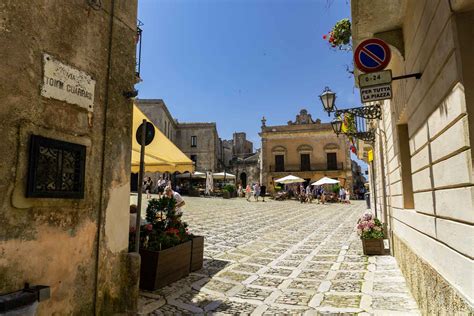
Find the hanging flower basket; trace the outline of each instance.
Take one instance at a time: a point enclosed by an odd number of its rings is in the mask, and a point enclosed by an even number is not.
[[[328,41],[328,42],[332,48],[338,48],[342,50],[352,50],[351,43],[351,24],[350,20],[346,18],[339,21],[335,24],[331,31],[327,34],[323,35],[323,39]]]

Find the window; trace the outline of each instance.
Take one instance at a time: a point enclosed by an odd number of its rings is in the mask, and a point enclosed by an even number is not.
[[[284,170],[284,155],[275,155],[275,171],[278,172],[283,172]]]
[[[337,170],[337,154],[335,153],[327,153],[327,169],[330,170]]]
[[[300,154],[301,170],[302,171],[309,171],[311,170],[310,163],[310,154]]]
[[[197,147],[197,136],[191,136],[191,147]]]
[[[197,164],[197,155],[191,155],[190,158],[194,163],[195,167]]]
[[[412,173],[410,152],[409,145],[408,127],[407,124],[397,125],[398,139],[399,149],[399,153],[401,165],[401,176],[402,180],[403,194],[404,208],[409,209],[414,209],[414,199],[412,179]]]

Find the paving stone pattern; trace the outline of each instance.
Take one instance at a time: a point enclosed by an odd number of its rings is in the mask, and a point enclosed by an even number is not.
[[[384,315],[420,315],[417,307],[394,258],[390,256],[363,256],[361,243],[354,229],[357,217],[365,211],[364,203],[356,201],[349,205],[333,205],[302,204],[292,201],[248,202],[244,199],[185,198],[186,204],[183,217],[193,233],[205,237],[205,253],[204,268],[177,282],[154,292],[142,292],[140,302],[142,314],[161,315]]]

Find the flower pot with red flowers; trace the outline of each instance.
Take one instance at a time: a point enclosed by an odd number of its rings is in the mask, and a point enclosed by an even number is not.
[[[176,214],[175,209],[176,202],[173,198],[163,197],[160,199],[154,199],[150,200],[147,208],[146,215],[147,224],[141,226],[140,243],[141,266],[140,271],[140,288],[152,291],[167,285],[180,279],[188,275],[190,271],[192,248],[192,242],[193,236],[188,232],[186,223],[181,220],[181,216]]]
[[[370,213],[366,213],[359,219],[356,227],[358,233],[361,238],[362,243],[363,247],[363,253],[366,255],[381,255],[385,254],[384,242],[383,241],[384,236],[382,223]]]

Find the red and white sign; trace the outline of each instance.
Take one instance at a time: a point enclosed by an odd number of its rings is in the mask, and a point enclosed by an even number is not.
[[[375,38],[371,38],[363,41],[358,45],[355,51],[354,56],[354,61],[358,69],[365,73],[369,73],[379,71],[385,69],[389,63],[391,58],[391,51],[388,45],[384,41]]]

